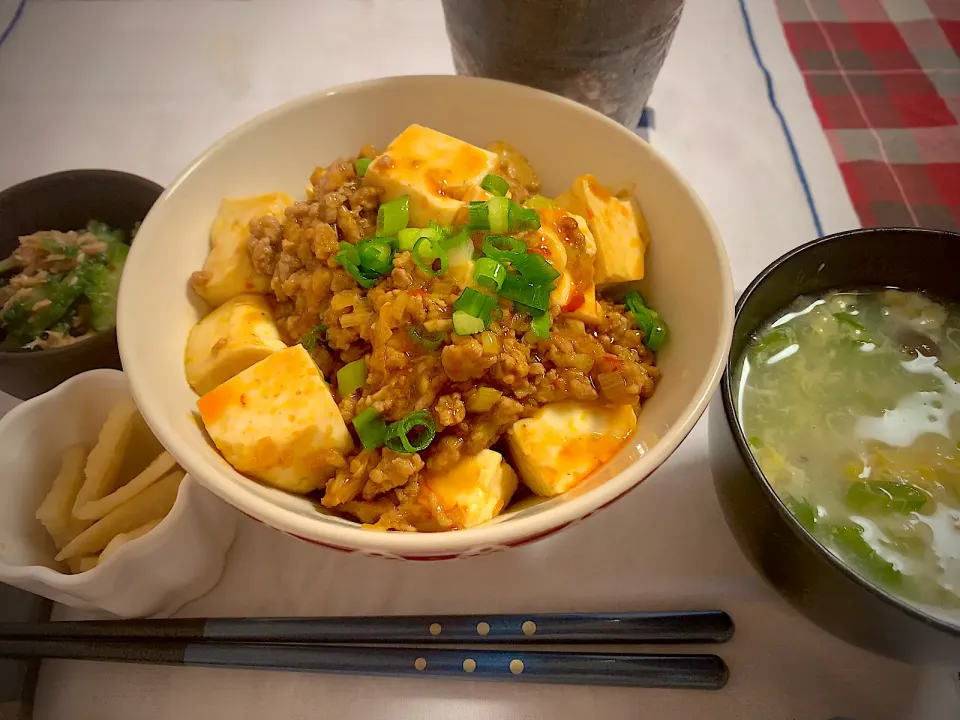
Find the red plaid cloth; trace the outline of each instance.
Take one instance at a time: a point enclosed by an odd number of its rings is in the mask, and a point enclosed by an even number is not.
[[[851,198],[863,226],[919,226],[960,231],[960,20],[960,0],[776,0],[786,38],[806,82],[809,93],[842,172]]]

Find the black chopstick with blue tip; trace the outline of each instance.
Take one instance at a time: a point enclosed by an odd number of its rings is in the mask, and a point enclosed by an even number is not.
[[[192,642],[209,641],[248,643],[309,643],[436,644],[459,643],[522,644],[623,644],[720,643],[731,639],[734,627],[731,618],[723,611],[707,611],[621,613],[400,616],[285,618],[195,618],[152,620],[88,621],[45,623],[0,623],[0,638],[40,639],[44,638],[116,640],[130,638]]]
[[[405,677],[425,677],[534,683],[715,690],[726,684],[730,673],[722,659],[714,655],[654,655],[488,650],[310,645],[238,644],[234,643],[126,640],[73,640],[41,639],[0,639],[0,656],[11,658],[51,658],[153,664]]]

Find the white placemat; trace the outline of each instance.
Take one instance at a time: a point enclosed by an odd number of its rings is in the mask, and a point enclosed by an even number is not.
[[[718,693],[650,691],[419,681],[56,662],[44,663],[35,712],[38,720],[182,720],[218,718],[477,718],[758,718],[956,719],[960,714],[954,673],[912,668],[863,653],[819,631],[778,598],[747,565],[724,524],[709,476],[705,420],[664,467],[628,497],[601,514],[544,542],[502,554],[441,564],[406,563],[351,557],[312,547],[244,518],[224,578],[213,592],[182,610],[184,615],[370,614],[592,610],[722,607],[738,622],[735,640],[720,649],[733,671],[729,687]],[[0,187],[57,169],[86,166],[117,167],[166,183],[201,150],[231,127],[282,101],[334,84],[383,75],[453,72],[439,2],[432,0],[125,0],[31,0],[19,26],[0,51]],[[657,125],[650,137],[701,193],[727,243],[738,290],[775,256],[815,235],[808,209],[733,0],[690,0],[653,98]],[[770,10],[757,0],[755,23],[762,50],[786,84],[785,105],[799,124],[797,138],[828,231],[852,227],[855,221],[817,129]],[[82,617],[66,609],[60,617]]]

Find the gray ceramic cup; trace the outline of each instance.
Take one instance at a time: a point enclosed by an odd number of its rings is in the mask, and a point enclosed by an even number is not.
[[[682,11],[684,0],[443,0],[446,25],[457,73],[499,79],[535,87],[568,97],[592,108],[631,128],[636,128],[669,48]]]

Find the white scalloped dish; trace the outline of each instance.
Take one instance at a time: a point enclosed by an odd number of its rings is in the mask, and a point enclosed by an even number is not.
[[[92,448],[107,414],[117,401],[130,394],[125,374],[115,370],[95,370],[78,375],[54,389],[13,409],[0,422],[0,454],[5,464],[1,482],[5,501],[0,504],[0,581],[74,607],[102,609],[120,616],[166,616],[210,590],[218,581],[236,530],[236,511],[199,486],[189,475],[182,482],[172,509],[153,530],[125,545],[94,568],[76,575],[67,574],[63,565],[55,561],[56,549],[35,514],[59,469],[63,450],[76,442]]]

